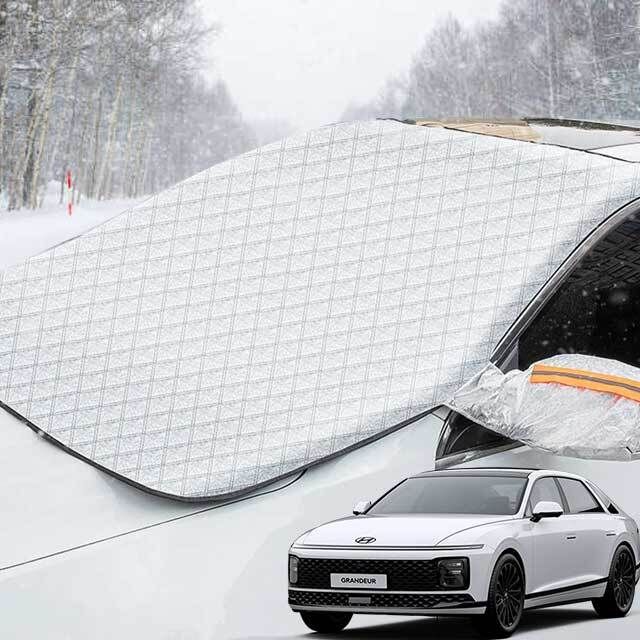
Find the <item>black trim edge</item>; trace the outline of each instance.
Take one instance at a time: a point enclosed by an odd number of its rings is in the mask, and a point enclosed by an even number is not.
[[[485,607],[488,605],[487,601],[475,601],[469,602],[459,603],[453,607],[449,606],[443,606],[437,608],[447,608],[445,609],[454,608],[470,608]]]
[[[119,473],[108,467],[104,466],[61,442],[39,427],[0,399],[0,409],[3,409],[28,427],[44,440],[61,449],[66,453],[86,463],[112,477],[134,488],[157,497],[188,503],[222,504],[225,502],[248,496],[258,490],[296,475],[306,470],[337,458],[377,441],[423,418],[436,412],[441,405],[436,405],[424,411],[344,448],[283,473],[245,488],[239,489],[224,493],[202,496],[188,496],[180,494],[174,494],[155,489]]]
[[[562,593],[570,592],[576,590],[587,588],[604,584],[608,581],[608,578],[603,578],[594,580],[567,587],[558,588],[540,592],[525,595],[525,600],[536,598],[545,597]]]
[[[306,611],[344,612],[359,615],[384,615],[419,616],[430,616],[436,617],[445,615],[448,616],[458,616],[480,615],[481,612],[475,613],[469,608],[462,610],[458,613],[452,609],[443,610],[439,609],[397,608],[382,608],[362,606],[327,606],[295,605],[289,604],[290,609],[295,612]]]

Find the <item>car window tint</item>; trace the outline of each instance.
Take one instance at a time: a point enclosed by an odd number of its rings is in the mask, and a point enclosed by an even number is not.
[[[567,500],[570,513],[592,513],[603,512],[603,509],[583,483],[577,480],[565,478],[558,478],[559,482]]]
[[[465,514],[514,515],[520,507],[527,479],[523,477],[467,476],[448,476],[444,474],[438,477],[425,477],[409,478],[392,490],[382,498],[368,511],[366,515],[415,514]]]
[[[536,481],[531,490],[527,511],[530,514],[537,503],[541,501],[550,501],[555,502],[563,506],[563,502],[557,485],[554,479],[550,477],[545,477]]]
[[[579,353],[613,359],[636,366],[640,366],[640,286],[637,269],[629,266],[636,263],[626,257],[635,253],[640,232],[640,218],[632,216],[622,222],[601,239],[580,259],[519,338],[518,347],[519,369],[524,370],[532,363],[559,353]]]

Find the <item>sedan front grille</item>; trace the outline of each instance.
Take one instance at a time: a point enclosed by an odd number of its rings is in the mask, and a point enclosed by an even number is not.
[[[298,568],[298,580],[295,586],[300,588],[327,589],[331,587],[330,580],[330,573],[355,574],[385,574],[387,578],[387,589],[399,591],[421,591],[446,590],[438,584],[437,560],[391,560],[300,558]]]
[[[452,608],[475,603],[474,599],[469,594],[409,594],[375,593],[368,592],[364,594],[336,592],[320,592],[289,590],[289,604],[293,606],[345,607],[366,609],[371,608],[416,609]]]

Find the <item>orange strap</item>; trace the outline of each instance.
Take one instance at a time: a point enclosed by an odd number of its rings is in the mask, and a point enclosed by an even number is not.
[[[607,393],[623,397],[640,402],[640,382],[629,378],[583,370],[552,366],[541,364],[535,364],[532,370],[530,378],[530,383],[553,383]]]

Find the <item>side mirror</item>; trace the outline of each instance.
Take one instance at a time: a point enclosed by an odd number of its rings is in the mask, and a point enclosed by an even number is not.
[[[362,514],[368,510],[371,506],[371,501],[360,501],[354,506],[353,510],[353,514],[357,516]]]
[[[531,521],[538,522],[543,518],[556,518],[561,516],[564,512],[562,506],[556,502],[550,501],[540,501],[535,506],[531,517]]]

